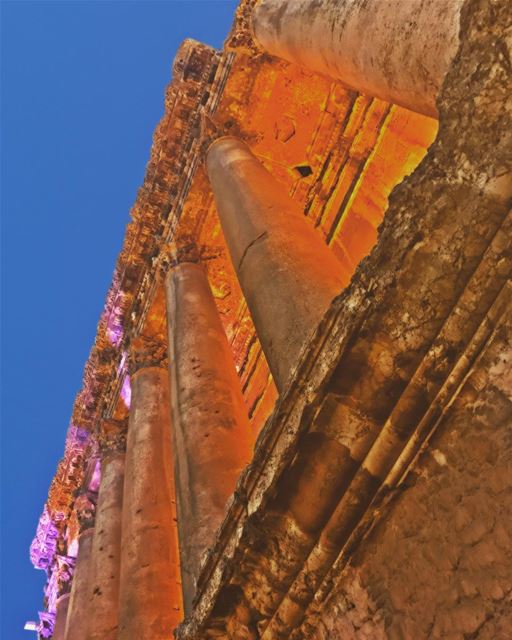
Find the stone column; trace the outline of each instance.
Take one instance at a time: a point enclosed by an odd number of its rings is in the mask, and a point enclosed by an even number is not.
[[[94,530],[95,505],[90,496],[85,491],[75,500],[75,506],[80,524],[80,534],[78,538],[78,553],[73,578],[68,611],[66,625],[65,640],[87,640],[87,632],[90,613],[88,609],[88,602],[90,570],[90,562]]]
[[[122,512],[126,435],[126,424],[106,419],[101,426],[99,437],[101,457],[101,477],[96,514],[95,533],[92,548],[89,587],[89,602],[88,609],[90,613],[87,640],[116,640],[118,628],[118,610]]]
[[[55,622],[52,640],[65,640],[65,635],[67,618],[69,607],[71,585],[77,559],[59,552],[56,556],[56,566],[54,570],[57,571],[57,599],[55,607]],[[58,551],[67,551],[67,545],[65,539],[61,538],[57,544]]]
[[[368,0],[361,2],[349,0],[259,0],[253,10],[252,27],[256,41],[267,52],[341,81],[353,89],[431,116],[437,117],[436,99],[445,75],[457,51],[460,16],[463,0]]]
[[[296,365],[301,349],[318,324],[333,298],[348,284],[349,275],[304,216],[297,203],[290,198],[285,190],[264,167],[244,142],[234,137],[228,136],[216,139],[207,150],[206,162],[218,212],[233,264],[254,322],[258,336],[276,384],[280,391],[284,388],[291,372]]]
[[[184,261],[170,268],[166,278],[170,373],[173,416],[173,445],[181,567],[185,610],[188,615],[195,591],[201,557],[213,542],[215,533],[223,518],[227,501],[233,492],[240,472],[252,457],[252,435],[238,377],[235,370],[232,355],[204,269],[200,264]]]
[[[165,346],[139,338],[132,340],[130,356],[131,403],[127,441],[123,509],[118,640],[168,640],[181,618],[181,595],[180,591],[178,550],[175,521],[173,474],[172,466],[169,388]]]
[[[56,618],[52,640],[65,640],[65,636],[67,616],[69,608],[70,597],[70,593],[66,593],[58,598],[56,605]]]

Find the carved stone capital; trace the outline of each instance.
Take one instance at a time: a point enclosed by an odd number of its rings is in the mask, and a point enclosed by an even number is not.
[[[167,360],[167,345],[164,343],[155,339],[139,335],[130,339],[129,349],[128,368],[130,376],[135,375],[140,369],[152,367],[157,367],[166,368],[168,363]]]
[[[240,132],[232,130],[234,123],[228,123],[228,126],[220,123],[215,119],[203,108],[200,113],[200,132],[199,137],[200,143],[199,154],[202,161],[204,162],[209,148],[218,139],[228,136],[235,135]]]
[[[101,424],[98,431],[98,438],[100,454],[101,459],[117,453],[124,453],[126,449],[126,440],[128,425],[128,419],[122,420],[117,420],[110,418],[104,418]]]
[[[93,527],[94,527],[96,506],[91,495],[87,492],[82,492],[75,498],[74,509],[76,513],[81,533]]]
[[[58,598],[70,592],[72,583],[72,579],[76,563],[76,559],[72,557],[64,555],[56,555],[57,565],[56,569],[57,573],[57,590]]]
[[[201,264],[209,260],[213,260],[219,258],[220,250],[215,251],[209,246],[197,244],[192,234],[183,234],[183,233],[171,243],[165,244],[161,249],[156,267],[160,280],[163,282],[169,270],[180,264],[187,263]]]
[[[192,235],[182,235],[173,242],[165,245],[162,249],[160,259],[162,276],[171,268],[177,265],[185,262],[200,263],[202,258],[201,253],[201,248],[197,245]]]
[[[223,122],[219,122],[216,118],[213,117],[203,108],[200,113],[199,149],[198,151],[201,161],[205,163],[209,151],[213,144],[219,140],[225,138],[235,138],[248,143],[252,143],[256,140],[255,135],[242,130],[240,124],[231,119],[227,119]]]

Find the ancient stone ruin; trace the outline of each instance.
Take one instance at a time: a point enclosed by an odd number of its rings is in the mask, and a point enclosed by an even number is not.
[[[63,458],[57,468],[31,550],[32,561],[48,575],[39,637],[57,640],[170,640],[174,635],[181,640],[417,640],[512,639],[512,255],[510,202],[512,193],[512,14],[509,0],[242,0],[222,52],[188,39],[177,52],[145,179],[137,198],[72,414]]]

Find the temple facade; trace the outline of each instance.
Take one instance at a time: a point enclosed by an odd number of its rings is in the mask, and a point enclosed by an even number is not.
[[[512,15],[508,0],[242,0],[222,51],[188,39],[177,52],[145,178],[135,203],[69,425],[63,459],[59,462],[30,551],[34,566],[48,575],[38,629],[39,637],[63,640],[239,640],[423,640],[506,640],[512,637],[512,217]]]

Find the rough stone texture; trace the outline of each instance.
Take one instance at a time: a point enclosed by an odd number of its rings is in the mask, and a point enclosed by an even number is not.
[[[183,262],[170,269],[166,281],[168,313],[170,374],[173,418],[173,452],[180,547],[181,570],[185,610],[190,612],[199,572],[201,558],[211,545],[214,533],[224,518],[227,503],[235,488],[239,475],[252,456],[253,440],[246,409],[232,356],[203,266],[193,262]]]
[[[205,263],[240,378],[254,434],[258,434],[274,406],[278,394],[229,259],[199,152],[198,123],[203,109],[227,129],[238,132],[279,182],[283,191],[292,196],[350,274],[374,243],[390,189],[416,166],[435,136],[437,121],[352,91],[333,81],[276,58],[259,55],[250,43],[248,20],[254,0],[241,1],[231,36],[220,54],[201,44],[187,39],[176,53],[174,78],[165,95],[165,113],[156,130],[144,183],[138,195],[98,328],[95,344],[85,367],[83,386],[75,403],[64,456],[56,471],[31,555],[37,568],[48,566],[48,590],[52,582],[52,563],[54,543],[64,554],[77,552],[78,522],[72,503],[86,473],[98,474],[95,429],[105,415],[120,421],[128,417],[130,389],[126,355],[128,336],[133,326],[165,340],[165,297],[161,279],[162,244],[184,230],[195,235],[204,250]],[[45,620],[45,630],[55,613],[49,610]]]
[[[393,0],[259,0],[254,7],[252,25],[256,41],[264,50],[315,71],[340,80],[356,90],[431,116],[437,116],[436,99],[446,73],[457,50],[459,17],[463,0],[408,0],[399,4]]]
[[[127,443],[123,504],[118,640],[168,640],[181,616],[181,596],[179,582],[179,564],[173,502],[174,494],[172,463],[169,390],[167,370],[163,367],[150,366],[141,368],[132,375],[132,396]],[[143,350],[149,359],[153,361],[154,353]],[[142,364],[143,360],[139,358],[137,363]]]
[[[66,625],[65,640],[87,640],[87,626],[90,613],[88,608],[89,594],[90,559],[91,555],[94,531],[94,528],[89,528],[79,535],[79,547],[77,559],[72,585]]]
[[[417,171],[393,192],[376,249],[360,266],[352,282],[331,309],[304,355],[292,386],[281,399],[258,444],[252,467],[239,484],[247,492],[247,511],[236,504],[220,533],[208,567],[210,580],[199,598],[194,618],[181,628],[181,637],[257,638],[268,629],[267,638],[288,638],[309,614],[308,609],[324,578],[379,489],[382,478],[358,473],[353,484],[354,464],[339,466],[355,502],[347,504],[348,511],[335,513],[338,502],[335,490],[317,525],[321,530],[329,521],[329,536],[304,565],[320,531],[308,531],[289,499],[290,490],[301,490],[302,472],[316,465],[317,472],[330,478],[321,456],[311,462],[315,449],[306,445],[315,432],[325,439],[325,449],[338,440],[353,463],[364,463],[381,431],[411,384],[416,385],[409,403],[402,406],[395,426],[395,460],[455,373],[494,300],[511,276],[510,220],[506,220],[511,194],[511,70],[504,39],[510,29],[508,3],[503,0],[485,3],[468,0],[461,15],[461,47],[446,80],[438,103],[441,120],[438,138]],[[319,411],[325,398],[333,404],[328,412]],[[340,515],[344,521],[341,529],[332,518]],[[354,437],[352,429],[360,430],[362,437]],[[422,376],[414,383],[418,370]]]
[[[56,616],[55,625],[52,638],[55,640],[65,640],[65,635],[67,616],[69,608],[70,594],[68,593],[60,597],[57,602],[56,609]]]
[[[206,160],[208,173],[231,259],[253,319],[259,339],[278,389],[284,389],[296,364],[300,351],[337,293],[348,283],[349,275],[302,214],[300,208],[262,164],[243,141],[233,137],[220,137],[209,148]]]
[[[452,396],[437,401],[462,361],[489,307],[510,272],[510,232],[503,223],[510,193],[510,57],[505,36],[510,35],[508,2],[468,0],[461,19],[463,45],[439,102],[442,129],[424,164],[393,195],[376,251],[361,265],[350,287],[331,307],[300,361],[291,386],[281,397],[271,420],[261,436],[251,468],[244,474],[203,574],[193,619],[180,631],[181,636],[258,638],[274,616],[278,637],[290,638],[289,625],[315,619],[315,603],[321,603],[340,574],[353,603],[353,628],[380,606],[359,573],[351,582],[341,571],[354,548],[351,530],[374,493],[384,487],[353,484],[351,476],[367,463],[392,415],[393,457],[409,444],[432,409],[444,411]],[[246,56],[241,49],[253,52],[246,21],[253,0],[245,0],[229,45],[239,50],[218,57],[213,51],[186,42],[176,59],[176,80],[167,96],[165,117],[156,134],[152,159],[126,235],[126,240],[73,414],[77,424],[92,430],[102,412],[120,419],[129,411],[119,388],[126,383],[126,331],[132,327],[165,335],[163,287],[158,279],[161,244],[181,227],[201,237],[212,287],[237,363],[256,431],[273,407],[275,391],[245,304],[229,262],[204,172],[199,165],[197,126],[201,104],[226,128],[244,139],[325,238],[338,259],[352,270],[371,247],[391,188],[413,170],[435,134],[435,121],[347,90],[329,80],[266,55]],[[49,519],[39,532],[33,554],[41,568],[50,567],[49,583],[56,584],[51,567],[56,554],[75,554],[79,512],[92,522],[94,514],[89,500],[71,500],[78,486],[97,486],[94,439],[90,446],[68,447],[47,499]],[[318,570],[304,572],[305,561],[345,494],[362,498],[340,535],[328,536],[331,544]],[[489,638],[507,628],[508,603],[495,607]],[[294,581],[302,588],[282,617],[275,614]],[[370,638],[384,632],[389,621],[374,615],[374,629],[364,629]],[[348,535],[352,537],[332,569],[327,566]],[[434,449],[431,454],[442,464],[446,454]],[[340,613],[344,606],[342,597],[335,603]],[[140,588],[141,607],[148,593]],[[304,591],[297,575],[307,578]],[[51,623],[52,612],[41,614]]]
[[[451,407],[444,416],[430,445],[405,483],[392,497],[388,515],[376,527],[357,552],[323,607],[317,604],[317,614],[311,617],[304,638],[360,640],[371,638],[394,639],[422,638],[461,640],[465,638],[503,640],[509,639],[512,632],[512,450],[511,443],[512,407],[512,332],[509,324],[500,328]]]
[[[113,451],[104,456],[101,467],[101,481],[96,512],[95,531],[90,561],[89,602],[88,609],[91,613],[88,627],[87,640],[115,640],[117,636],[118,624],[119,581],[121,546],[121,528],[125,457],[124,453]]]
[[[82,480],[96,454],[95,430],[105,415],[121,419],[127,418],[128,410],[125,391],[130,389],[126,366],[127,337],[133,326],[138,326],[148,309],[147,301],[153,294],[157,271],[154,259],[165,238],[174,232],[174,225],[179,218],[199,160],[195,141],[200,109],[216,103],[219,87],[212,88],[218,57],[217,51],[206,45],[187,39],[177,52],[174,78],[165,91],[164,100],[165,112],[154,133],[151,152],[144,180],[130,214],[131,219],[127,226],[122,250],[119,256],[97,329],[95,341],[84,369],[82,387],[75,400],[63,458],[59,463],[51,485],[42,518],[43,530],[47,516],[58,531],[58,545],[76,552],[79,528],[73,507],[74,495],[82,484]],[[37,568],[43,568],[37,555],[48,555],[49,550],[37,533],[32,556]],[[50,583],[52,556],[44,560],[48,564]],[[55,612],[48,612],[51,619]]]

